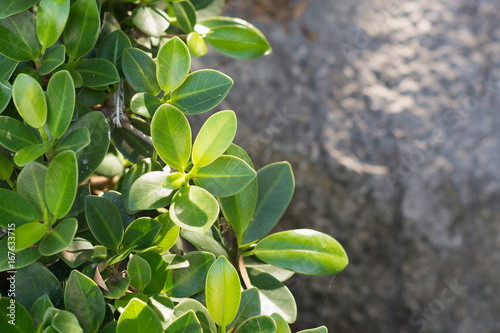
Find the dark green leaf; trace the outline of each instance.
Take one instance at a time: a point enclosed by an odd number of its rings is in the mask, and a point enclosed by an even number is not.
[[[0,52],[5,56],[14,60],[23,62],[37,59],[39,56],[40,45],[37,36],[35,19],[30,11],[24,11],[0,21]]]
[[[195,246],[198,250],[203,251],[209,252],[213,254],[217,257],[222,256],[229,258],[229,254],[226,248],[214,239],[212,235],[212,231],[208,230],[204,232],[199,232],[191,231],[184,229],[181,232],[181,236]]]
[[[42,256],[39,252],[38,247],[32,247],[15,253],[15,257],[14,254],[15,248],[14,244],[8,242],[8,237],[4,237],[4,238],[0,240],[0,253],[4,253],[5,255],[0,257],[0,272],[6,271],[8,270],[19,269],[27,266],[39,259]],[[14,261],[14,263],[11,262]]]
[[[160,320],[152,308],[150,307],[144,302],[134,297],[128,304],[118,320],[118,323],[116,333],[126,333],[149,332],[161,332],[162,329]]]
[[[75,88],[80,88],[83,84],[83,80],[81,76],[74,68],[69,66],[65,63],[63,63],[53,71],[54,74],[58,72],[58,71],[67,70],[70,74],[73,80]],[[82,115],[81,113],[80,116]]]
[[[253,162],[251,160],[249,156],[245,151],[244,149],[233,143],[231,143],[231,144],[228,148],[224,153],[224,155],[229,155],[237,157],[245,161],[250,167],[254,168]]]
[[[132,13],[132,20],[136,27],[142,31],[154,37],[160,37],[165,30],[169,27],[168,17],[166,13],[160,9],[152,7],[140,6],[135,9]]]
[[[241,325],[236,331],[236,333],[252,333],[256,332],[263,333],[275,333],[277,328],[275,323],[273,319],[269,316],[264,315],[260,315],[248,319],[244,322]]]
[[[70,7],[70,0],[41,0],[38,6],[37,17],[37,32],[40,43],[46,48],[48,48],[54,44],[59,38],[63,32],[69,15]]]
[[[106,263],[107,266],[112,265],[116,263],[118,263],[126,259],[132,252],[135,249],[136,245],[133,246],[129,248],[127,248],[122,252],[120,252],[113,256],[108,259]]]
[[[171,220],[182,228],[194,231],[204,231],[209,229],[218,217],[219,211],[219,207],[215,198],[208,191],[196,186],[188,186],[180,189],[173,198],[169,211]]]
[[[90,136],[88,128],[82,127],[73,131],[68,135],[61,139],[55,151],[55,154],[58,154],[64,151],[69,150],[73,151],[75,154],[90,144]]]
[[[146,295],[142,294],[130,293],[126,293],[125,295],[115,300],[114,304],[119,313],[123,313],[123,312],[128,304],[132,299],[136,298],[145,302],[148,302],[148,298]],[[114,333],[116,333],[115,330]]]
[[[10,223],[15,223],[17,228],[23,224],[37,221],[37,215],[35,211],[29,203],[19,194],[10,190],[0,188],[0,226],[7,228]]]
[[[18,66],[18,62],[14,60],[8,58],[0,54],[0,81],[9,80],[14,71],[17,67]]]
[[[132,97],[130,105],[131,110],[135,113],[148,118],[152,118],[158,108],[162,103],[158,98],[150,94],[144,93],[137,93]]]
[[[177,269],[189,267],[189,262],[183,257],[179,255],[175,254],[170,254],[166,253],[161,256],[163,260],[167,265],[168,270],[169,269]]]
[[[13,170],[13,164],[6,158],[0,152],[0,180],[6,180],[10,178],[12,174]],[[18,183],[18,187],[19,189],[19,185]]]
[[[151,281],[148,286],[144,289],[143,293],[146,294],[160,293],[165,285],[166,273],[167,265],[166,263],[159,254],[151,251],[135,254],[140,256],[147,261],[151,269],[152,275]]]
[[[125,228],[129,226],[135,219],[133,215],[128,214],[125,208],[123,201],[122,194],[118,192],[112,190],[104,193],[103,196],[104,197],[112,201],[115,206],[119,209],[122,220],[124,227]]]
[[[124,233],[123,225],[119,210],[112,202],[112,201],[103,197],[91,196],[87,196],[85,199],[85,211],[88,224],[92,233],[102,245],[110,249],[116,249],[122,241]]]
[[[172,321],[190,311],[194,311],[204,333],[216,333],[216,326],[207,309],[199,302],[193,299],[186,299],[175,306],[173,316],[172,314],[171,321]]]
[[[199,321],[196,316],[193,310],[187,312],[175,320],[169,325],[165,331],[165,333],[182,333],[187,332],[198,333],[202,333],[202,329]]]
[[[149,131],[149,124],[137,118],[130,118],[130,123],[139,133],[134,133],[127,129],[115,127],[112,132],[112,138],[116,147],[125,158],[133,163],[137,163],[140,161],[153,155],[154,147],[151,145],[149,140],[147,141],[144,139],[150,139],[149,133],[144,133],[142,129],[137,125],[146,125]]]
[[[125,208],[129,214],[133,214],[135,212],[129,208],[129,196],[131,187],[140,176],[149,172],[153,170],[153,169],[158,170],[154,165],[149,158],[142,161],[140,161],[136,164],[132,166],[123,178],[121,189],[122,197]]]
[[[2,0],[2,5],[0,8],[0,19],[3,19],[7,17],[21,12],[28,9],[38,2],[38,0]]]
[[[53,307],[53,305],[48,295],[42,295],[34,302],[31,308],[30,313],[31,316],[35,327],[42,323],[45,313],[47,309]]]
[[[123,245],[126,247],[137,246],[137,250],[145,249],[151,246],[153,242],[156,238],[161,228],[161,224],[157,221],[151,218],[143,217],[136,220],[129,225],[126,230],[123,240]]]
[[[122,64],[122,68],[126,78],[134,90],[138,92],[143,92],[151,94],[155,96],[159,94],[160,88],[156,79],[156,64],[152,58],[148,54],[141,50],[136,48],[127,48],[123,51]]]
[[[75,87],[71,76],[68,71],[62,70],[53,75],[48,84],[47,89],[47,101],[48,111],[47,124],[51,134],[55,139],[62,137],[68,128],[73,117],[75,102]]]
[[[63,37],[65,46],[66,46],[69,57],[74,60],[78,59],[88,53],[94,46],[99,36],[100,24],[99,10],[95,0],[78,0],[70,7],[70,12],[64,32]]]
[[[288,324],[284,318],[280,315],[277,313],[273,313],[271,316],[275,322],[276,326],[277,327],[276,332],[281,333],[292,333]]]
[[[83,85],[87,87],[99,87],[108,85],[116,83],[120,81],[120,77],[114,65],[109,60],[98,58],[91,59],[84,59],[79,62],[74,68],[81,76],[83,80]]]
[[[9,333],[34,333],[35,329],[33,324],[32,319],[29,313],[20,303],[13,299],[4,296],[0,300],[0,327],[2,327],[2,332]],[[12,324],[13,321],[16,324]]]
[[[40,75],[47,75],[62,64],[64,63],[65,57],[66,49],[64,45],[57,45],[49,51],[45,53],[43,62],[39,70]]]
[[[68,248],[57,255],[70,267],[74,268],[79,266],[88,260],[89,260],[92,255],[93,249],[94,248],[92,244],[86,240],[82,238],[76,237]]]
[[[40,244],[39,249],[41,254],[45,256],[50,256],[58,253],[66,249],[70,246],[77,231],[78,223],[76,219],[72,218],[61,221],[53,230],[52,230],[46,235]]]
[[[12,93],[12,85],[6,80],[2,81],[0,81],[0,114],[4,111],[11,99]]]
[[[289,270],[283,269],[269,264],[252,255],[253,256],[245,256],[244,259],[245,266],[248,267],[255,268],[259,270],[267,273],[271,275],[277,279],[281,282],[287,281],[290,277],[294,275],[294,272]]]
[[[130,210],[147,210],[160,208],[164,207],[170,203],[172,199],[171,196],[172,190],[164,188],[163,185],[166,181],[168,174],[161,171],[155,171],[143,175],[135,181],[130,190],[129,197],[129,206]]]
[[[104,102],[108,98],[106,91],[101,90],[97,90],[86,87],[76,90],[76,100],[79,104],[83,106],[90,107],[95,106]]]
[[[113,63],[117,70],[120,76],[123,76],[122,63],[122,55],[125,48],[133,47],[127,35],[120,30],[115,30],[103,39],[101,43],[97,52],[97,57],[106,59]]]
[[[76,196],[78,184],[78,172],[77,161],[74,152],[68,150],[57,155],[50,163],[46,174],[45,187],[45,194],[48,208],[51,213],[58,218],[63,217],[69,212]]]
[[[252,288],[243,291],[241,295],[241,299],[239,307],[237,314],[234,319],[228,327],[237,327],[249,318],[260,315],[261,311],[261,306],[259,293],[257,289],[252,287]]]
[[[151,269],[147,261],[139,256],[132,256],[129,261],[127,265],[127,272],[130,278],[130,284],[134,287],[140,292],[150,283],[151,279]]]
[[[158,54],[157,61],[156,74],[159,85],[164,91],[168,92],[177,88],[184,82],[188,75],[191,65],[191,59],[187,48],[184,42],[181,41],[179,37],[174,37],[166,42],[161,48]]]
[[[0,144],[11,151],[16,152],[27,146],[33,145],[39,143],[35,135],[28,126],[21,122],[13,118],[6,116],[0,116]]]
[[[174,13],[178,23],[181,28],[184,32],[188,33],[192,32],[196,23],[196,11],[194,7],[190,1],[178,1],[173,3]]]
[[[23,148],[16,153],[14,157],[14,161],[16,165],[22,167],[38,158],[51,149],[52,143],[50,142],[46,142],[42,144],[38,143],[34,145],[27,146]]]
[[[247,27],[234,25],[235,26],[221,26],[213,28],[205,37],[205,40],[218,51],[230,57],[241,59],[252,59],[257,58],[269,52],[270,48],[269,44],[265,38],[254,30]]]
[[[126,275],[122,275],[117,278],[115,277],[106,279],[106,285],[109,291],[104,291],[103,294],[105,298],[110,299],[116,299],[124,295],[128,289],[130,285],[130,277]]]
[[[35,128],[40,128],[45,124],[47,117],[47,104],[45,95],[39,83],[29,75],[21,74],[17,76],[12,88],[12,97],[15,105],[21,117],[25,120],[27,124]]]

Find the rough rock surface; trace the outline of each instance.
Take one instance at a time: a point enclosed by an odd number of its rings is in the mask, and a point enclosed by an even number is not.
[[[221,108],[235,109],[239,118],[237,143],[249,150],[258,167],[279,160],[292,162],[296,178],[295,197],[278,229],[312,227],[335,237],[343,244],[350,258],[349,267],[336,277],[297,276],[287,284],[298,300],[299,315],[295,329],[325,325],[334,332],[500,332],[499,312],[500,270],[500,101],[500,2],[494,0],[348,1],[309,1],[303,12],[296,6],[304,6],[304,1],[290,1],[295,16],[280,22],[264,22],[265,14],[255,10],[255,5],[235,0],[225,14],[246,18],[255,23],[268,37],[274,49],[273,55],[251,61],[238,61],[214,54],[197,61],[195,66],[219,68],[235,79],[235,85]]]

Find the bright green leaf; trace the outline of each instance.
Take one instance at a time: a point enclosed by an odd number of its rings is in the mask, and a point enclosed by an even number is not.
[[[78,172],[77,161],[74,152],[68,150],[61,153],[51,160],[47,171],[45,183],[45,192],[47,204],[50,212],[58,218],[66,215],[70,210],[75,199],[78,185]]]
[[[188,33],[192,32],[196,23],[196,11],[194,7],[190,1],[178,1],[173,3],[173,7],[175,16],[179,25],[184,32]]]
[[[159,332],[163,331],[162,329],[160,320],[152,308],[150,307],[144,302],[134,297],[128,304],[118,320],[118,323],[116,333],[126,333],[149,332]]]
[[[132,98],[130,103],[130,107],[133,112],[140,115],[148,118],[152,118],[157,110],[162,104],[160,99],[150,94],[144,93],[136,93]]]
[[[3,19],[7,17],[21,12],[30,8],[39,1],[37,0],[2,0],[2,5],[0,8],[0,19]]]
[[[216,333],[216,326],[207,309],[198,301],[194,299],[186,299],[181,302],[175,306],[173,316],[172,314],[171,321],[172,321],[190,311],[194,311],[198,320],[199,320],[201,326],[204,333]]]
[[[19,194],[10,190],[0,188],[0,226],[7,228],[9,224],[15,223],[17,228],[18,227],[24,224],[37,221],[37,215],[35,211],[26,199],[25,199]]]
[[[51,149],[52,143],[50,142],[46,142],[42,144],[38,143],[33,145],[27,146],[23,148],[16,153],[14,157],[14,161],[16,165],[22,167],[38,158]]]
[[[203,333],[202,328],[199,321],[196,316],[193,310],[187,312],[175,320],[169,325],[165,331],[165,333],[182,333],[186,332],[195,333]]]
[[[182,228],[194,231],[202,231],[207,230],[210,228],[217,218],[219,213],[219,207],[215,198],[208,192],[200,187],[192,186],[188,186],[180,189],[173,198],[169,211],[171,220]]]
[[[153,59],[148,54],[141,50],[136,48],[127,48],[123,51],[122,62],[122,68],[127,80],[135,91],[148,93],[155,96],[159,94],[160,90],[156,77],[156,65]]]
[[[44,75],[48,74],[58,67],[64,63],[65,59],[66,49],[64,45],[56,45],[49,51],[45,53],[43,62],[39,70],[40,75]]]
[[[183,41],[178,37],[174,37],[166,42],[161,48],[158,54],[157,61],[156,74],[159,85],[164,91],[168,92],[177,88],[184,82],[188,75],[191,65],[191,60],[188,49]],[[178,3],[180,2],[175,2],[174,5]]]
[[[187,38],[187,45],[191,54],[195,57],[199,57],[205,55],[207,52],[207,47],[205,42],[202,36],[196,32],[190,32]]]
[[[38,6],[37,17],[36,21],[37,25],[37,33],[40,43],[46,48],[52,46],[59,38],[63,32],[69,15],[70,7],[70,0],[41,0]]]
[[[276,333],[292,333],[288,324],[284,318],[280,315],[277,313],[273,313],[271,316],[275,322],[276,326]]]
[[[15,229],[14,233],[16,236],[16,251],[20,251],[33,245],[39,241],[46,234],[47,230],[47,226],[38,222],[34,222],[30,223],[27,223],[20,226]]]
[[[75,60],[87,54],[94,46],[98,38],[100,29],[100,21],[99,10],[95,0],[78,0],[70,7],[70,12],[63,35],[64,44],[67,48],[67,52],[70,58]]]
[[[205,40],[216,50],[230,57],[241,59],[252,59],[257,58],[267,53],[270,49],[269,43],[267,41],[262,35],[247,27],[233,25],[235,26],[221,26],[213,28],[205,37]]]
[[[83,86],[90,87],[99,87],[108,85],[116,83],[120,81],[120,77],[117,70],[113,64],[109,60],[98,58],[93,58],[91,59],[84,59],[79,62],[74,68],[81,76],[83,80]]]
[[[17,61],[23,62],[37,59],[39,56],[40,45],[37,38],[35,18],[30,11],[24,11],[0,21],[0,53],[7,57]]]
[[[144,289],[143,293],[146,294],[160,293],[163,288],[165,284],[167,265],[166,263],[158,253],[152,251],[148,251],[135,255],[139,255],[147,261],[151,269],[152,275],[151,281],[148,286]]]
[[[21,122],[13,118],[6,116],[0,116],[0,144],[11,151],[16,152],[27,146],[33,145],[39,143],[39,142],[35,135],[28,126]]]
[[[71,76],[68,71],[62,70],[53,75],[48,84],[47,89],[47,98],[48,114],[47,123],[51,134],[55,139],[62,137],[68,128],[72,119],[75,105],[75,87]]]
[[[128,172],[124,175],[121,188],[123,202],[125,207],[126,211],[130,214],[134,213],[134,211],[130,209],[129,202],[129,198],[130,190],[132,186],[139,177],[153,170],[157,170],[156,164],[152,163],[150,158],[138,162],[138,163],[131,167]],[[161,170],[161,166],[157,169]]]
[[[269,316],[264,315],[260,315],[248,319],[240,325],[236,332],[237,333],[252,333],[256,332],[263,333],[275,333],[277,328],[275,323],[273,319]]]
[[[120,30],[115,30],[107,36],[103,40],[99,46],[97,53],[97,57],[106,59],[113,63],[118,72],[120,76],[123,76],[122,63],[122,57],[124,49],[131,47],[133,47],[128,37],[125,33]]]
[[[15,246],[11,243],[8,242],[8,237],[4,237],[4,238],[0,240],[0,253],[6,254],[0,258],[0,272],[6,271],[8,270],[19,269],[27,266],[39,259],[42,256],[39,252],[38,247],[32,247],[15,253],[15,258],[12,253],[15,251]],[[11,253],[9,255],[8,251],[12,252]],[[14,261],[14,263],[11,262]]]
[[[76,219],[72,218],[61,221],[53,230],[51,230],[44,238],[40,244],[39,248],[41,255],[48,256],[56,254],[66,249],[70,246],[77,231],[78,223]]]
[[[45,95],[39,83],[29,75],[23,74],[19,74],[13,84],[12,95],[16,108],[27,124],[35,128],[40,128],[45,124],[47,117],[47,105]]]
[[[135,9],[132,13],[131,17],[133,22],[137,28],[153,37],[160,37],[165,30],[169,27],[169,22],[168,17],[166,13],[160,9],[153,7],[140,6]]]
[[[162,186],[164,184],[168,175],[167,173],[160,171],[155,171],[143,175],[133,183],[130,189],[129,198],[129,202],[128,202],[130,210],[147,210],[160,208],[164,207],[170,203],[172,198],[171,197],[172,190],[167,189]]]
[[[6,80],[2,80],[4,81],[0,81],[0,114],[4,111],[11,99],[12,93],[12,85]]]
[[[161,227],[160,231],[157,237],[154,241],[152,245],[156,246],[161,248],[160,253],[161,254],[169,250],[175,243],[179,235],[180,227],[173,222],[170,218],[169,213],[165,213],[155,218],[159,223],[160,221]]]
[[[140,292],[150,283],[151,279],[151,269],[147,261],[139,256],[132,256],[129,261],[127,265],[127,273],[130,278],[130,284],[134,287]]]

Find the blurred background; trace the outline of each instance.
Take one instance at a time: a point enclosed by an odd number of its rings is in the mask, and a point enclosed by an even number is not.
[[[217,68],[232,77],[236,83],[220,109],[234,109],[240,122],[235,142],[248,151],[258,168],[275,161],[288,160],[293,165],[296,181],[295,194],[291,204],[276,230],[295,228],[313,228],[331,235],[341,242],[349,255],[350,265],[337,276],[314,277],[297,275],[286,283],[296,297],[299,314],[295,330],[325,325],[333,332],[500,332],[498,291],[500,286],[500,121],[499,115],[500,45],[500,1],[494,0],[374,0],[330,1],[286,0],[266,1],[230,0],[224,14],[247,19],[263,31],[275,50],[271,55],[252,61],[235,60],[213,53],[194,62],[194,68]]]

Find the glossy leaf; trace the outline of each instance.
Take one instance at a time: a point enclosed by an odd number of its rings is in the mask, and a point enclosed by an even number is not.
[[[86,127],[82,127],[73,131],[68,135],[61,139],[55,150],[56,155],[57,154],[67,150],[72,150],[75,154],[90,144],[90,136],[89,131]]]
[[[288,324],[284,318],[280,315],[277,313],[273,313],[271,316],[275,322],[276,326],[276,332],[279,333],[292,333]]]
[[[52,326],[59,332],[60,332],[84,333],[80,325],[78,320],[74,314],[68,311],[62,310],[56,314],[52,320]]]
[[[40,45],[37,38],[35,18],[30,11],[22,11],[3,20],[0,25],[0,53],[7,57],[17,61],[23,62],[37,59],[39,56]]]
[[[38,2],[38,0],[3,0],[2,6],[0,8],[0,19],[3,19],[7,17],[21,12],[28,9]]]
[[[206,301],[208,310],[211,316],[218,325],[223,327],[223,328],[230,324],[235,317],[239,307],[241,296],[241,285],[237,271],[225,257],[219,257],[213,264],[210,269],[206,281]]]
[[[150,307],[144,302],[134,297],[128,304],[118,320],[118,323],[116,333],[125,333],[148,332],[159,332],[163,331],[162,329],[160,320],[152,308]]]
[[[157,221],[151,218],[146,217],[142,217],[132,222],[127,228],[123,240],[123,245],[126,247],[137,246],[137,250],[144,249],[150,247],[153,242],[156,238],[161,228],[161,224]]]
[[[47,210],[44,185],[45,181],[45,176],[48,168],[36,162],[33,162],[24,167],[19,174],[17,181],[17,192],[23,196],[35,210],[37,213],[39,220],[43,220],[44,217]]]
[[[98,90],[86,87],[76,90],[76,102],[82,106],[91,107],[104,103],[108,96],[104,90]]]
[[[147,261],[139,256],[132,256],[129,261],[127,265],[127,272],[130,278],[130,284],[134,287],[140,292],[150,283],[151,279],[151,269]]]
[[[151,144],[150,137],[150,127],[149,123],[141,119],[133,117],[135,118],[129,118],[130,124],[137,130],[134,133],[124,128],[118,128],[115,126],[112,132],[112,136],[113,142],[120,153],[128,160],[133,163],[136,163],[153,155],[154,148]]]
[[[163,294],[153,294],[148,301],[148,305],[155,311],[161,322],[163,330],[168,326],[169,319],[171,318],[174,311],[174,304],[167,295]]]
[[[66,309],[74,314],[77,318],[84,332],[95,332],[104,319],[105,311],[105,303],[104,298],[100,289],[95,282],[83,274],[76,270],[73,270],[70,275],[65,287],[64,301]]]
[[[190,311],[194,311],[204,333],[216,333],[216,326],[208,311],[199,301],[192,299],[186,299],[181,302],[175,306],[173,316],[172,314],[171,320],[174,320],[179,317]]]
[[[233,140],[236,133],[237,126],[236,117],[233,111],[227,110],[216,113],[209,118],[207,120],[200,130],[193,145],[192,159],[195,166],[202,167],[210,164],[226,151]]]
[[[192,186],[188,186],[180,189],[173,198],[169,211],[171,220],[182,228],[194,231],[204,231],[209,229],[218,217],[219,211],[219,207],[215,198],[208,192],[200,187]]]
[[[45,256],[50,256],[58,253],[66,249],[70,246],[77,231],[78,223],[76,219],[72,218],[61,221],[53,230],[52,230],[46,235],[40,244],[39,249],[41,254]]]
[[[148,118],[152,118],[157,110],[163,103],[156,97],[150,94],[144,93],[136,93],[132,98],[130,103],[130,107],[133,112],[140,115]]]
[[[175,320],[169,325],[165,331],[165,333],[185,333],[183,332],[201,333],[203,332],[200,323],[195,314],[194,311],[189,311],[184,314]]]
[[[269,316],[264,315],[260,315],[248,319],[240,325],[236,332],[237,333],[252,333],[256,332],[263,333],[276,333],[276,325],[273,319]]]
[[[118,209],[110,200],[103,197],[91,196],[87,196],[85,199],[85,212],[88,224],[92,233],[102,245],[110,249],[116,249],[123,239],[124,231],[122,220]]]
[[[79,237],[75,237],[69,247],[57,255],[70,267],[75,268],[79,266],[88,260],[89,260],[92,255],[94,247],[91,243],[84,239]]]
[[[62,70],[53,75],[48,84],[46,93],[47,97],[48,115],[47,124],[51,134],[55,139],[62,137],[68,128],[72,119],[75,105],[75,87],[71,76],[68,71]]]
[[[131,17],[133,22],[137,28],[153,37],[160,37],[165,30],[169,27],[169,22],[167,14],[158,8],[142,6],[135,9],[132,13]]]
[[[202,36],[196,32],[190,32],[187,38],[187,45],[191,54],[195,57],[199,57],[205,55],[207,52],[207,47],[205,42]]]
[[[100,18],[98,6],[95,0],[77,0],[71,7],[67,23],[63,35],[64,44],[66,47],[68,55],[71,59],[78,59],[88,53],[94,46],[98,38],[100,29]]]
[[[120,77],[117,70],[113,64],[109,60],[97,58],[90,59],[84,59],[79,62],[74,68],[81,76],[83,80],[83,86],[90,87],[100,87],[116,83],[120,81]]]
[[[161,227],[160,231],[157,237],[154,241],[152,245],[156,246],[161,248],[160,254],[165,252],[169,250],[176,242],[179,235],[180,227],[173,222],[170,218],[169,213],[165,213],[155,218],[159,223],[160,221]]]
[[[169,296],[178,297],[188,297],[193,295],[200,291],[205,287],[205,283],[209,269],[215,260],[215,256],[210,253],[193,251],[183,256],[189,261],[189,267],[167,271],[165,286],[162,292],[166,292]]]
[[[257,34],[258,34],[265,39],[264,34],[257,28],[249,22],[242,19],[238,18],[223,16],[214,16],[201,20],[197,26],[197,30],[199,30],[203,33],[208,33],[211,29],[222,26],[241,26],[253,30]],[[272,51],[269,46],[269,50],[264,54],[268,54]]]
[[[114,305],[117,310],[119,313],[123,313],[126,307],[132,299],[136,298],[143,301],[144,302],[148,302],[148,298],[146,295],[142,294],[133,293],[129,292],[130,293],[127,293],[121,297],[115,300]]]
[[[215,196],[222,197],[230,196],[236,194],[248,185],[256,176],[256,172],[245,162],[237,157],[229,156],[221,156],[213,162],[206,166],[199,169],[194,175],[195,179],[194,180],[195,184],[205,189]]]
[[[144,174],[157,169],[149,158],[139,162],[131,167],[128,172],[124,175],[121,188],[123,202],[126,210],[130,214],[134,213],[134,211],[130,209],[129,203],[129,199],[130,189],[137,179]]]
[[[258,198],[253,221],[243,233],[241,244],[247,244],[255,241],[263,237],[271,231],[283,214],[291,200],[294,189],[294,179],[291,167],[288,162],[278,162],[267,166],[258,171],[257,175],[258,183]]]
[[[183,83],[188,75],[191,65],[191,60],[188,49],[183,41],[181,41],[179,37],[174,37],[166,42],[161,48],[158,54],[157,61],[156,74],[159,85],[164,91],[168,92],[177,88]],[[180,2],[175,2],[174,5],[178,3]]]
[[[171,196],[172,191],[163,187],[164,184],[168,175],[167,173],[160,171],[154,171],[143,175],[138,179],[134,183],[130,189],[129,198],[129,202],[128,202],[130,210],[147,210],[160,208],[164,207],[170,203],[172,199]]]
[[[241,294],[241,299],[237,314],[234,319],[228,327],[237,327],[250,318],[260,315],[261,311],[261,306],[259,293],[257,289],[252,287],[243,291]]]
[[[170,99],[168,102],[186,114],[197,114],[208,111],[218,105],[225,97],[233,85],[232,79],[220,72],[213,70],[206,69],[196,71],[188,75],[185,81],[177,89],[173,91]]]
[[[11,151],[16,152],[27,146],[33,145],[39,143],[39,142],[35,135],[28,126],[21,122],[13,118],[6,116],[0,116],[0,144]]]
[[[20,115],[25,120],[27,124],[35,128],[40,128],[45,124],[47,117],[47,105],[45,95],[39,83],[29,75],[23,74],[19,74],[13,84],[12,95],[14,103]]]
[[[62,64],[65,62],[66,49],[64,45],[57,45],[45,53],[43,62],[39,70],[40,75],[47,75]]]
[[[45,313],[48,308],[54,307],[51,301],[50,300],[49,296],[44,294],[45,295],[40,296],[33,304],[30,311],[30,314],[32,318],[34,326],[36,327],[42,323]]]
[[[184,229],[181,232],[181,236],[192,244],[200,251],[204,251],[212,253],[217,257],[222,256],[229,258],[229,254],[226,248],[213,238],[211,229],[204,232],[197,232]]]
[[[122,68],[127,80],[135,91],[148,93],[155,96],[159,94],[160,88],[156,79],[156,65],[153,59],[148,54],[141,50],[136,48],[127,48],[123,51],[122,62]]]
[[[152,138],[155,148],[162,159],[170,166],[176,169],[183,171],[189,160],[191,149],[191,129],[187,119],[178,109],[170,105],[166,104],[160,107],[156,112],[151,124],[152,130]]]
[[[16,153],[14,157],[14,161],[16,165],[22,167],[38,158],[48,151],[52,146],[51,142],[46,142],[42,144],[38,143],[33,145],[27,146],[23,148]]]
[[[293,271],[288,270],[277,267],[269,264],[252,255],[253,256],[246,256],[242,259],[244,259],[244,263],[246,267],[255,268],[259,270],[267,273],[271,275],[277,279],[281,282],[285,281],[295,274]]]
[[[13,166],[11,162],[7,159],[0,153],[0,180],[6,180],[10,178],[12,174],[13,170]]]
[[[136,247],[136,245],[135,244],[134,246],[127,248],[122,252],[118,252],[116,255],[112,256],[106,261],[106,265],[109,266],[122,261],[126,259],[132,252]]]
[[[18,227],[24,224],[37,221],[37,215],[35,211],[26,199],[25,199],[19,194],[10,190],[0,188],[0,226],[7,228],[10,223],[15,223],[17,228]]]
[[[105,59],[113,63],[118,72],[120,76],[123,76],[122,63],[122,57],[124,49],[131,47],[133,47],[128,37],[125,33],[120,30],[115,30],[103,39],[100,45],[97,52],[97,57]]]
[[[29,313],[20,303],[13,299],[4,296],[0,300],[0,327],[2,327],[2,332],[9,333],[34,333],[35,331],[32,319]],[[10,316],[13,311],[14,315],[14,318]],[[15,325],[11,324],[13,319],[14,319]]]
[[[18,66],[18,62],[14,60],[8,58],[0,54],[0,81],[2,81],[9,80],[14,71],[17,67]]]
[[[205,39],[214,49],[230,57],[241,59],[252,59],[260,57],[268,52],[270,48],[269,44],[263,36],[252,29],[242,26],[238,26],[221,26],[213,28],[206,36]]]
[[[15,229],[14,233],[16,236],[16,251],[20,251],[33,245],[39,241],[44,236],[47,231],[47,226],[38,222],[30,222],[32,223],[27,223],[20,226]]]
[[[127,275],[122,275],[117,278],[108,278],[106,281],[106,285],[109,291],[105,291],[103,292],[103,296],[108,299],[116,299],[124,295],[128,289],[130,285],[130,277]]]
[[[14,245],[8,243],[8,239],[9,238],[5,237],[0,240],[0,252],[6,254],[0,258],[0,272],[9,270],[18,269],[25,267],[31,264],[40,258],[42,256],[39,252],[38,247],[34,247],[28,248],[24,250],[16,252],[14,258],[13,252],[15,249]],[[12,261],[16,261],[13,264]]]
[[[102,196],[112,201],[115,206],[117,207],[120,212],[120,216],[121,216],[124,227],[125,228],[129,226],[135,219],[133,215],[129,215],[124,206],[122,194],[116,191],[112,190],[109,191],[105,192]]]
[[[163,288],[165,284],[167,265],[166,263],[159,254],[151,251],[147,251],[139,254],[141,257],[147,261],[151,269],[152,277],[151,281],[148,286],[144,289],[143,293],[146,294],[160,293]]]
[[[6,80],[2,81],[0,81],[0,114],[4,111],[11,99],[12,93],[12,87],[10,83]]]
[[[70,0],[41,0],[38,6],[37,17],[37,33],[40,43],[46,48],[52,46],[59,38],[63,32],[69,15],[70,7]]]
[[[299,331],[298,333],[328,333],[328,329],[324,326],[323,326],[316,328],[312,329],[308,329]]]
[[[192,32],[196,23],[196,12],[194,7],[190,1],[178,1],[173,3],[173,7],[175,16],[179,25],[184,32],[188,33]]]
[[[47,204],[47,206],[52,214],[59,218],[65,216],[70,210],[76,195],[78,184],[78,172],[77,161],[74,152],[70,151],[65,151],[55,156],[49,165],[46,175],[45,186],[45,193]]]

